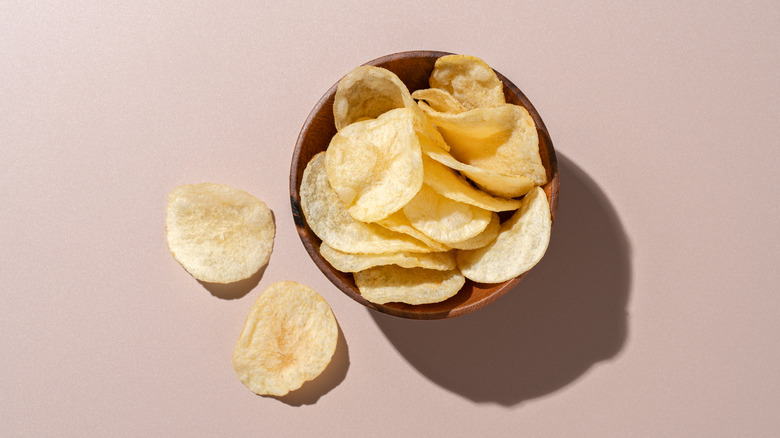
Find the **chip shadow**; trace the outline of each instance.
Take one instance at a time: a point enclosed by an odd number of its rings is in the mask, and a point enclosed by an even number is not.
[[[557,391],[579,378],[594,364],[615,357],[623,347],[627,338],[627,307],[631,283],[631,254],[630,243],[616,212],[602,190],[581,168],[559,153],[558,159],[562,190],[560,202],[549,248],[544,258],[524,280],[496,302],[472,314],[450,319],[431,321],[408,320],[370,311],[372,317],[388,339],[408,362],[436,384],[476,402],[490,402],[510,406]]]
[[[258,285],[263,276],[267,266],[266,264],[250,277],[243,280],[225,284],[205,282],[200,280],[197,281],[214,296],[221,299],[228,300],[232,300],[242,298]]]

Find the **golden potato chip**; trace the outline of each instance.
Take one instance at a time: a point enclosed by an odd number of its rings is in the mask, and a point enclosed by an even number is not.
[[[377,118],[384,113],[397,108],[408,108],[413,112],[414,122],[414,129],[444,149],[449,150],[438,131],[433,127],[425,113],[421,110],[412,97],[404,83],[392,72],[383,68],[371,66],[362,66],[351,70],[339,83],[334,100],[334,121],[338,131],[357,121]]]
[[[457,252],[457,259],[460,270],[466,277],[474,281],[484,283],[499,283],[516,277],[526,272],[541,260],[548,246],[552,226],[548,201],[543,189],[537,187],[526,195],[523,200],[523,206],[508,220],[501,225],[499,233],[494,242],[482,248]]]
[[[250,277],[268,263],[273,246],[275,227],[272,214],[264,202],[245,192],[226,185],[203,183],[176,187],[168,196],[165,220],[165,231],[169,249],[174,258],[197,280],[214,283],[230,283]]]
[[[430,247],[408,235],[394,232],[376,224],[357,221],[348,212],[335,192],[330,186],[325,169],[326,153],[322,152],[313,157],[304,170],[299,191],[302,209],[308,225],[319,238],[330,246],[341,251],[351,253],[379,253],[405,251],[416,252],[431,252]]]
[[[495,197],[475,188],[464,178],[459,175],[452,169],[430,158],[427,155],[423,157],[424,175],[424,182],[440,194],[452,200],[473,205],[480,208],[491,211],[505,211],[516,210],[523,203],[520,200]]]
[[[533,119],[525,108],[511,104],[490,107],[478,108],[457,114],[444,113],[435,111],[426,105],[420,105],[428,114],[432,122],[438,129],[449,146],[452,156],[464,163],[510,175],[528,176],[537,186],[546,183],[546,172],[540,157],[538,133]]]
[[[464,175],[486,192],[493,195],[505,198],[512,198],[526,194],[530,190],[535,186],[534,182],[528,177],[515,175],[508,175],[459,162],[447,152],[429,142],[420,142],[425,155],[454,170],[458,171]]]
[[[360,119],[374,119],[388,111],[398,108],[410,108],[415,104],[405,84],[393,73],[386,69],[372,66],[362,66],[351,70],[339,83],[334,100],[334,121],[338,131]]]
[[[480,59],[472,56],[464,55],[447,55],[439,58],[436,62],[429,81],[431,87],[445,90],[461,103],[465,109],[469,109],[501,105],[505,103],[505,99],[502,83],[490,66]]]
[[[453,96],[443,89],[435,88],[430,88],[413,91],[411,95],[413,99],[425,101],[434,111],[457,114],[466,110]]]
[[[465,283],[465,277],[457,270],[443,271],[420,268],[404,268],[394,265],[387,265],[374,267],[354,274],[355,282],[362,296],[368,301],[379,304],[391,302],[400,302],[415,305],[433,303],[443,301],[455,295]]]
[[[455,249],[466,250],[471,250],[481,248],[493,242],[499,234],[500,228],[500,219],[497,213],[493,213],[489,224],[481,233],[465,241],[451,243],[450,246]]]
[[[416,196],[403,208],[403,212],[414,227],[435,241],[448,245],[455,242],[460,242],[471,238],[482,232],[491,221],[491,212],[471,205],[451,200],[439,194],[425,183]]]
[[[430,238],[412,226],[405,214],[401,210],[377,222],[376,223],[387,229],[400,233],[406,234],[420,241],[429,247],[432,252],[446,252],[452,248]]]
[[[366,222],[374,222],[384,218],[403,207],[419,191],[423,181],[423,172],[421,148],[413,126],[413,112],[406,108],[398,108],[384,113],[376,119],[350,124],[338,132],[332,139],[327,150],[326,163],[326,171],[330,185],[337,194],[349,212],[355,219]]]
[[[254,393],[264,395],[282,396],[320,375],[326,368],[335,352],[338,340],[338,326],[331,309],[325,300],[310,287],[291,281],[282,281],[273,284],[258,296],[247,317],[245,324],[236,344],[232,358],[233,366],[241,382]]]
[[[324,259],[330,263],[333,267],[342,272],[355,272],[365,270],[372,267],[392,264],[407,268],[418,267],[437,270],[452,270],[456,268],[455,255],[453,251],[424,253],[417,253],[403,252],[379,254],[351,254],[336,250],[323,243],[320,247],[320,253]]]

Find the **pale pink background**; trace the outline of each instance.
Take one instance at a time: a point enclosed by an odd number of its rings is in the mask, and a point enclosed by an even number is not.
[[[613,436],[776,436],[780,431],[780,253],[780,128],[780,7],[777,2],[495,2],[397,1],[388,2],[112,1],[11,1],[0,6],[0,148],[2,203],[0,214],[0,434],[4,436]],[[418,48],[478,55],[517,84],[537,107],[549,129],[562,165],[559,215],[548,256],[517,290],[479,313],[449,321],[415,322],[368,312],[333,287],[309,259],[295,231],[289,204],[288,177],[292,150],[301,125],[320,96],[352,67],[385,54]],[[175,185],[203,181],[226,183],[256,194],[274,210],[278,229],[268,270],[236,289],[208,289],[189,276],[168,254],[162,229],[166,195]],[[335,360],[321,378],[283,400],[255,396],[236,379],[230,355],[251,303],[264,288],[277,280],[295,280],[315,287],[330,303],[344,333]]]

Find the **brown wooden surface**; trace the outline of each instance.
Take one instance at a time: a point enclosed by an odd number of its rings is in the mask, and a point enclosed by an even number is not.
[[[352,275],[337,271],[319,255],[318,248],[321,241],[307,225],[300,206],[299,190],[304,169],[311,158],[318,153],[325,150],[336,131],[332,109],[337,85],[335,83],[325,94],[315,106],[301,129],[293,154],[290,177],[291,206],[298,233],[307,251],[321,271],[343,292],[366,307],[395,316],[414,319],[438,319],[459,316],[475,311],[491,303],[515,287],[528,273],[500,284],[479,284],[468,280],[458,294],[444,302],[422,305],[411,305],[400,303],[377,304],[368,302],[359,293]],[[535,120],[540,140],[540,154],[548,176],[548,183],[543,187],[549,199],[553,224],[557,210],[559,185],[558,166],[552,142],[547,129],[537,111],[523,93],[510,81],[498,72],[496,72],[503,83],[507,102],[524,106]],[[411,92],[423,88],[428,88],[428,80],[436,59],[450,53],[431,51],[410,51],[385,56],[366,63],[385,68],[395,73],[404,82]]]

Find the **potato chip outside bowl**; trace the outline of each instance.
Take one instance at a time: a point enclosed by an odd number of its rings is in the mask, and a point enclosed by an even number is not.
[[[352,274],[338,271],[319,255],[320,240],[312,231],[307,224],[300,205],[299,191],[305,167],[314,155],[325,150],[336,131],[333,112],[334,97],[338,86],[337,81],[317,103],[304,123],[299,135],[292,158],[290,178],[291,208],[298,233],[306,250],[317,266],[334,285],[351,298],[366,307],[383,313],[403,318],[427,320],[449,318],[464,315],[483,308],[514,288],[530,271],[503,283],[483,284],[468,280],[456,295],[444,301],[430,304],[414,305],[393,302],[384,304],[372,303],[363,298],[357,288]],[[507,103],[521,105],[529,112],[535,122],[539,138],[539,152],[547,174],[547,183],[542,187],[548,199],[553,224],[557,210],[559,187],[559,174],[554,148],[545,124],[532,104],[519,88],[496,70],[496,74],[502,82]],[[437,59],[451,53],[435,51],[407,51],[381,57],[363,64],[386,68],[396,74],[411,92],[429,87],[429,78]]]

